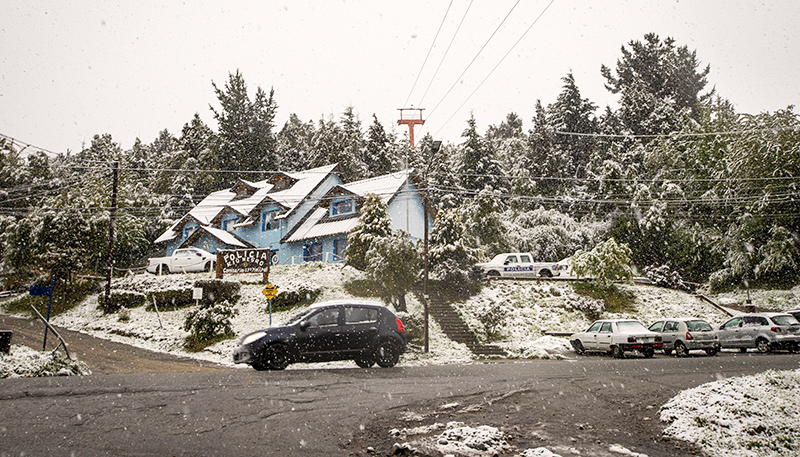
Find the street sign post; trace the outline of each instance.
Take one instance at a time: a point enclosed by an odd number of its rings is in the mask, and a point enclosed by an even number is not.
[[[52,306],[54,285],[55,279],[54,275],[51,280],[51,284],[50,287],[44,286],[31,286],[29,290],[29,295],[34,296],[49,296],[49,301],[47,313],[46,323],[49,324],[49,320]],[[46,324],[43,343],[43,351],[47,350],[46,349],[46,344],[48,331],[48,327]]]
[[[262,294],[268,299],[269,307],[269,325],[272,326],[272,299],[276,296],[278,292],[277,287],[271,284],[269,284],[262,290]]]

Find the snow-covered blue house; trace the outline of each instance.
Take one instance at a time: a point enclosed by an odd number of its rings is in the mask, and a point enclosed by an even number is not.
[[[252,182],[241,179],[229,189],[218,191],[209,195],[187,214],[172,225],[154,242],[166,244],[166,254],[170,255],[176,249],[193,245],[213,253],[220,249],[235,249],[256,248],[273,250],[273,264],[299,263],[305,261],[337,262],[343,260],[343,252],[347,245],[347,234],[358,222],[360,208],[368,194],[379,195],[387,205],[394,229],[405,230],[414,240],[424,235],[424,211],[419,179],[412,169],[346,184],[334,164],[300,172],[277,172],[264,181]],[[429,227],[432,219],[430,210],[428,221]]]

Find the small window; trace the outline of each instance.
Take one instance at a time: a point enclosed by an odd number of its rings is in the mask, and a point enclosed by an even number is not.
[[[303,254],[304,258],[304,261],[322,261],[323,254],[322,247],[322,243],[312,243],[304,246],[304,250]]]
[[[185,227],[183,233],[183,239],[187,239],[192,233],[194,233],[197,228],[196,226],[191,226],[193,227]]]
[[[345,306],[345,323],[348,324],[373,323],[377,322],[378,318],[378,310],[373,308],[353,306]]]
[[[228,219],[223,221],[222,226],[222,230],[230,232],[231,231],[233,231],[234,227],[233,228],[234,224],[238,221],[238,218],[231,218],[233,219]]]
[[[531,263],[531,260],[529,256],[527,255],[524,255],[520,256],[520,262],[523,263]]]
[[[612,333],[612,327],[610,322],[604,322],[600,331],[602,333]]]
[[[588,332],[598,332],[602,324],[601,322],[594,322],[587,331]]]
[[[673,321],[672,321],[665,323],[664,331],[667,332],[673,332],[677,331],[678,327],[678,323]]]
[[[346,238],[343,238],[334,240],[333,244],[334,248],[334,260],[338,261],[344,259],[344,252],[347,247],[348,243]]]
[[[515,256],[508,256],[505,263],[508,264],[513,263],[517,263],[517,257]]]
[[[275,217],[276,211],[270,211],[262,213],[261,218],[261,225],[262,231],[267,231],[276,230],[279,228],[279,224]]]
[[[354,212],[354,199],[344,199],[342,200],[335,201],[331,203],[330,213],[332,217],[341,214],[346,214]]]

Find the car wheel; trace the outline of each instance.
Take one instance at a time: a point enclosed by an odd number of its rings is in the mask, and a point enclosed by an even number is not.
[[[679,357],[686,357],[690,354],[687,348],[684,343],[680,342],[675,343],[675,348],[676,356]]]
[[[620,347],[618,346],[612,346],[611,351],[613,357],[619,359],[625,358],[624,357],[624,353]]]
[[[169,268],[164,264],[160,264],[158,270],[158,275],[167,274],[169,273]]]
[[[500,275],[500,273],[499,272],[495,270],[491,270],[485,275],[488,277],[499,277]]]
[[[652,358],[654,356],[655,352],[656,351],[652,348],[645,348],[644,350],[643,348],[643,353],[644,357],[648,358]]]
[[[756,342],[756,346],[757,350],[761,353],[765,353],[770,352],[770,346],[769,342],[765,339],[763,338],[759,338]]]
[[[392,367],[397,364],[399,360],[400,352],[396,344],[389,340],[382,340],[375,349],[374,358],[377,365],[383,368],[387,368]]]
[[[718,349],[714,348],[709,348],[711,349],[706,349],[705,352],[710,356],[716,356],[719,351]]]
[[[204,269],[205,272],[210,272],[212,268],[212,261],[211,263],[210,261],[205,264]]]
[[[363,368],[369,368],[373,366],[375,362],[373,359],[369,358],[358,358],[354,360],[358,367]]]
[[[258,371],[262,371],[269,370],[270,368],[269,364],[261,361],[256,361],[251,364],[252,368],[253,368]]]
[[[277,370],[284,370],[289,364],[289,355],[287,347],[282,344],[277,343],[269,346],[266,350],[263,356],[263,361],[268,364],[270,369]]]
[[[670,355],[672,353],[672,349],[671,349],[664,347],[663,349],[663,353],[666,355]]]
[[[550,270],[544,269],[539,272],[539,276],[542,277],[548,278],[552,277],[552,273]]]
[[[575,349],[576,354],[580,355],[584,355],[586,352],[580,340],[575,340],[573,343],[574,351]]]

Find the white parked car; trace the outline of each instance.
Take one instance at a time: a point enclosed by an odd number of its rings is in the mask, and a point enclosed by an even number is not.
[[[547,278],[557,276],[568,276],[570,267],[566,259],[559,262],[533,262],[533,256],[529,253],[504,253],[496,255],[493,259],[486,263],[477,264],[476,266],[482,269],[483,273],[488,277],[512,277],[533,278],[538,277]]]
[[[787,350],[794,353],[800,351],[800,321],[790,314],[784,313],[749,313],[731,318],[718,329],[721,348],[738,348],[740,352],[746,352],[748,348],[754,348],[763,353],[775,350]]]
[[[709,355],[716,355],[720,349],[720,343],[717,333],[707,321],[697,318],[678,318],[655,321],[648,329],[662,335],[663,351],[667,356],[674,350],[677,357],[687,357],[690,350],[703,350]]]
[[[197,272],[210,271],[216,268],[216,255],[198,248],[191,247],[189,248],[177,249],[168,257],[158,257],[148,259],[146,270],[151,273],[157,274],[161,274],[181,272]]]
[[[616,319],[612,320],[599,320],[594,322],[586,331],[573,334],[570,338],[570,342],[578,355],[591,351],[595,351],[611,353],[616,358],[623,358],[625,352],[636,351],[648,358],[653,357],[655,350],[662,348],[662,338],[659,334],[649,331],[640,321],[629,319]]]

